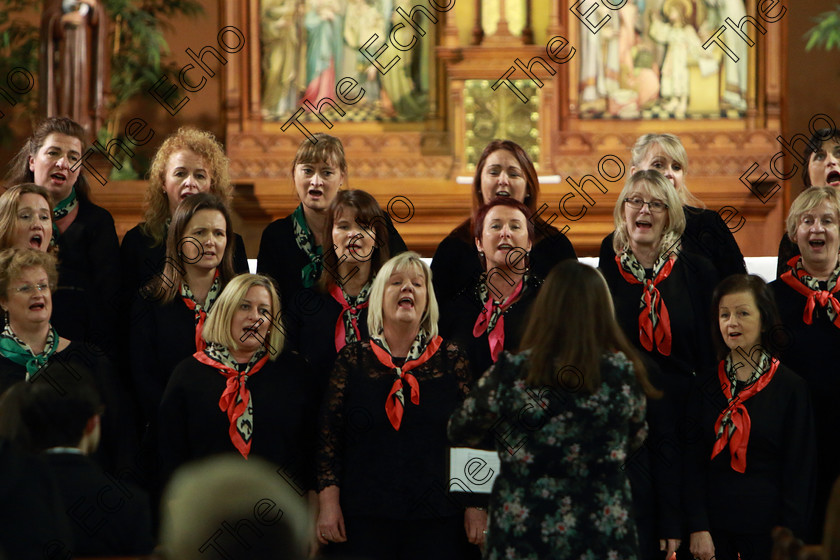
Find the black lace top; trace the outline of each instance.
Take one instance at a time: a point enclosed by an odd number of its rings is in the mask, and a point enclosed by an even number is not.
[[[457,506],[448,498],[448,443],[446,429],[449,416],[462,399],[466,388],[468,369],[466,356],[455,344],[444,342],[430,359],[411,371],[419,385],[419,406],[405,398],[405,409],[399,431],[394,429],[385,412],[386,399],[397,376],[395,371],[380,363],[367,341],[346,345],[337,357],[321,410],[316,471],[318,491],[332,485],[340,486],[340,502],[343,515],[371,515],[403,520],[430,518],[458,513]],[[408,383],[403,381],[407,395]]]

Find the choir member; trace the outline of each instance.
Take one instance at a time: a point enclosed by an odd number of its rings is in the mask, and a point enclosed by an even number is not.
[[[803,166],[802,177],[803,184],[806,189],[813,186],[827,186],[840,189],[840,132],[832,128],[825,128],[816,131],[811,136],[803,151],[803,161],[808,162],[808,166]],[[791,258],[800,254],[797,244],[785,232],[780,242],[777,263],[777,279],[789,268],[787,264]]]
[[[330,233],[324,230],[328,217],[328,209],[340,188],[347,182],[348,170],[342,143],[338,138],[322,133],[315,133],[314,142],[307,139],[302,142],[292,164],[292,173],[295,191],[300,203],[290,215],[269,224],[263,232],[259,250],[257,268],[258,272],[272,277],[278,286],[284,314],[307,314],[309,309],[302,299],[310,298],[322,270],[323,254],[329,250]],[[407,249],[386,213],[385,219],[389,234],[389,251],[392,256]],[[302,290],[308,290],[303,295],[299,294]]]
[[[176,209],[167,235],[166,262],[162,275],[152,279],[141,292],[142,297],[136,299],[132,309],[130,329],[130,363],[135,392],[139,400],[143,420],[147,422],[155,418],[161,397],[171,373],[177,364],[205,346],[202,333],[206,317],[225,286],[233,276],[232,258],[233,244],[227,241],[234,237],[227,205],[212,194],[197,194],[186,198]]]
[[[57,253],[57,248],[53,242],[53,232],[52,205],[49,193],[45,188],[33,183],[24,183],[8,188],[0,197],[0,250],[13,247],[22,248],[32,248],[44,252]]]
[[[90,186],[81,170],[87,135],[78,123],[63,117],[51,117],[41,123],[13,161],[13,167],[6,179],[6,185],[11,186],[23,183],[36,183],[48,191],[55,205],[53,209],[54,233],[59,250],[59,283],[54,294],[55,311],[53,321],[56,327],[67,336],[76,341],[88,341],[107,351],[113,356],[117,354],[114,325],[118,324],[119,266],[119,245],[112,216],[108,211],[91,202]]]
[[[514,356],[506,351],[481,378],[451,418],[448,432],[453,442],[474,445],[482,441],[488,432],[505,435],[494,439],[501,466],[491,491],[487,558],[609,558],[638,559],[638,545],[630,487],[624,469],[628,454],[645,439],[645,395],[659,396],[647,380],[641,360],[617,324],[604,280],[593,268],[576,262],[563,262],[552,270],[535,301],[533,314],[523,339],[524,352]]]
[[[338,353],[345,345],[368,339],[367,321],[369,297],[374,276],[389,257],[389,235],[383,213],[374,197],[362,190],[340,190],[329,206],[326,227],[333,249],[325,254],[322,265],[324,270],[319,279],[311,313],[301,321],[287,320],[288,335],[296,347],[312,366],[321,387],[325,387]]]
[[[799,195],[792,205],[786,221],[787,236],[798,246],[800,255],[791,257],[786,264],[788,270],[771,284],[784,328],[782,334],[787,341],[781,350],[781,361],[805,379],[810,389],[814,410],[818,453],[817,460],[818,466],[815,514],[809,535],[803,535],[811,542],[819,542],[829,492],[834,481],[840,474],[840,450],[836,442],[836,435],[840,427],[840,409],[837,405],[840,394],[840,377],[836,372],[840,357],[840,305],[835,294],[840,291],[838,253],[840,249],[840,190],[832,186],[824,187],[812,186]]]
[[[771,289],[758,276],[732,275],[719,284],[713,296],[712,311],[718,320],[718,326],[712,328],[720,364],[696,377],[687,412],[687,425],[692,425],[685,482],[688,530],[691,534],[690,551],[694,557],[703,560],[762,560],[770,558],[772,546],[771,530],[776,526],[785,526],[797,534],[803,534],[808,524],[813,496],[815,457],[815,438],[810,398],[805,381],[777,359],[773,328],[780,324]]]
[[[671,134],[645,134],[638,139],[632,150],[631,174],[638,170],[646,170],[653,169],[661,172],[669,181],[679,198],[685,217],[685,226],[681,242],[683,249],[706,257],[717,269],[718,277],[723,278],[731,274],[746,273],[746,268],[743,256],[729,228],[717,212],[702,207],[703,203],[690,192],[685,182],[688,166],[687,153],[678,137]],[[614,259],[613,234],[606,237],[601,245],[599,266],[605,266]]]
[[[283,474],[300,486],[300,493],[312,487],[312,451],[316,434],[317,400],[314,380],[307,364],[298,354],[285,350],[282,332],[273,320],[280,312],[278,297],[270,279],[262,275],[243,274],[234,278],[226,287],[209,313],[202,335],[207,345],[177,365],[167,385],[159,411],[159,455],[163,472],[168,475],[181,465],[196,459],[220,453],[233,453],[245,459],[259,455],[281,467]]]
[[[115,377],[111,363],[100,349],[86,342],[72,341],[61,336],[51,320],[53,306],[52,295],[58,280],[56,260],[51,254],[31,249],[10,248],[0,253],[0,305],[5,313],[5,325],[0,334],[0,394],[18,381],[32,381],[42,376],[49,380],[53,365],[86,371],[92,374],[105,401],[106,409],[104,416],[103,446],[96,457],[104,467],[111,468],[127,464],[133,451],[132,428],[124,415],[127,411],[126,398],[121,385]]]
[[[664,392],[664,398],[647,409],[652,436],[628,465],[636,508],[642,558],[662,557],[660,550],[675,551],[682,537],[680,503],[680,439],[676,432],[676,413],[683,410],[691,380],[697,371],[713,365],[708,312],[711,301],[711,291],[717,280],[714,266],[702,256],[683,251],[680,242],[686,221],[680,198],[668,179],[656,170],[635,171],[627,180],[618,198],[614,212],[615,230],[612,261],[601,261],[601,270],[605,277],[614,302],[617,320],[628,338],[656,367],[649,368],[651,382]]]
[[[446,475],[448,456],[446,423],[467,383],[468,365],[463,352],[437,335],[438,310],[428,266],[413,252],[405,252],[389,260],[377,274],[372,287],[368,312],[369,340],[346,345],[338,355],[321,410],[317,476],[320,510],[317,526],[320,543],[344,543],[328,547],[341,554],[379,560],[402,559],[459,559],[459,543],[463,542],[464,512],[447,496],[448,482]]]
[[[534,245],[530,260],[531,273],[543,279],[555,264],[563,259],[576,258],[574,248],[566,236],[540,218],[542,209],[538,208],[539,184],[537,173],[527,153],[517,144],[508,140],[494,140],[485,147],[477,163],[472,189],[473,213],[482,205],[498,197],[509,197],[525,204],[532,213],[532,218],[535,229]],[[437,297],[442,305],[462,290],[474,284],[484,270],[473,237],[473,219],[469,218],[456,227],[437,247],[431,266],[434,276],[434,284]]]
[[[175,210],[180,202],[192,194],[208,192],[215,195],[230,207],[232,196],[232,188],[229,176],[229,162],[223,148],[210,132],[184,127],[165,139],[154,156],[149,174],[149,180],[145,195],[146,207],[144,221],[125,233],[120,249],[122,283],[126,306],[130,306],[139,289],[164,270],[167,230]],[[234,270],[238,273],[249,272],[245,247],[241,236],[235,233],[234,246]]]

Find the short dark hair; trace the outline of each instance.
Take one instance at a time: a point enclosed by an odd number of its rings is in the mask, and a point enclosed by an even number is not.
[[[8,389],[3,399],[4,432],[17,423],[17,429],[4,435],[13,436],[16,443],[24,449],[36,453],[58,446],[76,447],[83,436],[88,419],[103,412],[101,394],[90,372],[76,363],[72,367],[62,361],[50,361],[32,381],[20,381]],[[15,414],[16,418],[7,417]]]
[[[840,143],[840,130],[832,128],[823,128],[813,132],[804,149],[803,154],[805,162],[802,173],[803,184],[805,188],[813,186],[810,180],[809,169],[810,159],[812,155],[821,148],[823,143],[828,140],[834,140]]]
[[[722,360],[729,353],[729,349],[724,342],[719,328],[719,308],[721,300],[724,296],[736,293],[747,292],[752,294],[760,314],[761,326],[761,345],[772,356],[778,355],[781,322],[772,290],[761,277],[753,274],[736,274],[729,276],[720,282],[714,290],[711,311],[712,336],[717,354],[718,360]]]
[[[533,221],[531,220],[532,212],[528,206],[521,202],[510,197],[498,197],[484,204],[477,210],[473,224],[473,236],[477,239],[481,239],[485,219],[491,209],[498,206],[507,206],[519,210],[525,217],[529,240],[535,242],[535,230]]]

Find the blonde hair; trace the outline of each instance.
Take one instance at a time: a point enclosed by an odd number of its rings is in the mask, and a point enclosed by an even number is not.
[[[667,133],[658,134],[650,133],[640,136],[631,150],[632,161],[631,165],[638,168],[653,147],[657,146],[669,157],[678,163],[682,167],[684,175],[688,173],[688,158],[687,153],[678,136]],[[705,208],[705,204],[688,190],[684,183],[682,188],[677,188],[677,193],[683,205]]]
[[[427,297],[427,303],[421,319],[420,327],[433,337],[438,334],[439,309],[436,300],[432,283],[432,273],[429,267],[421,258],[419,254],[408,250],[396,256],[387,261],[378,272],[373,282],[369,298],[368,317],[368,331],[373,337],[384,332],[383,303],[385,288],[392,274],[409,270],[420,271],[424,274]]]
[[[668,179],[657,170],[640,170],[628,177],[616,203],[614,210],[614,218],[615,232],[613,240],[613,249],[617,255],[629,248],[629,238],[624,213],[625,199],[633,192],[641,188],[646,189],[651,197],[661,199],[667,206],[668,220],[663,231],[659,254],[670,248],[677,243],[684,232],[686,223],[685,216],[680,200],[675,190]]]
[[[238,348],[238,341],[231,335],[231,322],[235,312],[251,287],[263,287],[268,291],[271,302],[271,319],[262,318],[271,322],[266,338],[263,343],[269,351],[272,362],[281,353],[285,342],[284,335],[281,328],[275,328],[275,317],[279,325],[280,309],[280,304],[277,292],[270,278],[264,275],[250,274],[240,274],[229,282],[208,313],[202,335],[205,341],[220,344],[230,349]]]
[[[17,222],[21,196],[27,194],[35,194],[43,197],[49,207],[50,225],[50,232],[52,236],[53,214],[53,202],[47,189],[34,183],[25,183],[9,187],[0,197],[0,247],[5,248],[12,247],[14,242],[15,228]],[[46,251],[54,255],[58,250],[58,246],[53,241]]]
[[[58,275],[56,258],[50,254],[30,248],[9,248],[0,252],[0,297],[7,298],[10,283],[22,273],[23,269],[33,267],[40,267],[44,269],[47,275],[50,289],[54,291],[57,287]]]
[[[144,218],[145,222],[141,226],[144,233],[152,237],[154,241],[153,246],[159,246],[165,239],[167,222],[171,217],[168,196],[164,189],[166,170],[170,157],[176,152],[186,150],[193,152],[206,161],[209,167],[210,185],[209,193],[216,195],[229,207],[232,195],[229,173],[229,161],[222,146],[210,132],[188,127],[181,127],[173,134],[167,137],[156,152],[150,168],[148,185],[145,196],[146,209]]]
[[[797,229],[802,215],[819,205],[824,201],[828,201],[834,208],[839,221],[840,219],[840,191],[834,187],[820,186],[822,187],[809,187],[799,194],[792,204],[786,219],[786,228],[789,238],[793,241]]]
[[[304,139],[300,145],[291,166],[292,177],[294,177],[295,166],[299,164],[324,162],[331,166],[338,167],[343,175],[345,183],[348,181],[348,169],[343,144],[337,137],[318,132],[314,134],[315,143],[308,139]]]

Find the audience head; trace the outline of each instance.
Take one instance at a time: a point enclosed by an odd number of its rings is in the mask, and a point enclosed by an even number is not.
[[[520,345],[521,350],[530,350],[529,371],[525,381],[530,385],[559,387],[574,392],[582,390],[591,394],[597,391],[601,383],[600,368],[601,358],[604,353],[621,351],[634,363],[636,376],[649,396],[658,396],[658,392],[647,382],[646,371],[636,352],[628,341],[616,320],[611,296],[605,280],[598,270],[574,260],[567,260],[559,263],[550,271],[531,308],[531,314]]]
[[[507,269],[517,273],[523,273],[527,270],[530,251],[533,245],[535,233],[530,210],[524,203],[508,197],[497,197],[478,209],[473,226],[476,246],[487,272],[495,268]]]
[[[145,231],[155,239],[156,245],[164,241],[166,222],[170,219],[180,202],[192,194],[208,192],[215,195],[227,205],[231,203],[232,191],[229,174],[229,161],[222,146],[210,132],[188,127],[183,127],[166,138],[157,151],[151,165],[146,196]]]
[[[323,286],[328,289],[332,285],[336,284],[336,277],[329,271],[337,271],[338,264],[344,257],[346,265],[355,266],[364,262],[371,262],[368,279],[373,278],[389,256],[389,235],[386,218],[375,198],[364,190],[339,190],[329,207],[325,229],[325,239],[329,239],[335,247],[335,251],[326,251],[324,256],[325,266],[321,276]]]
[[[44,252],[48,251],[54,252],[55,246],[51,245],[53,230],[53,206],[49,193],[45,188],[33,183],[25,183],[8,188],[0,197],[0,250],[13,247],[20,248],[32,248]]]
[[[423,329],[432,337],[438,334],[439,311],[432,284],[432,274],[430,269],[417,253],[408,251],[391,258],[382,267],[373,282],[369,298],[368,329],[372,336],[381,336],[387,323],[396,322],[409,323]]]
[[[282,330],[273,326],[275,318],[279,323],[280,313],[280,302],[275,288],[271,279],[264,275],[248,274],[240,274],[229,282],[208,313],[206,323],[203,330],[203,338],[209,343],[216,343],[232,350],[255,352],[264,346],[269,351],[270,359],[274,360],[283,349],[284,339]]]
[[[343,145],[339,139],[324,133],[317,133],[313,135],[317,143],[307,139],[302,142],[297,152],[292,165],[292,171],[296,192],[302,204],[309,209],[317,211],[326,211],[339,189],[347,179],[347,165]]]
[[[523,148],[511,140],[493,140],[484,149],[476,165],[473,187],[473,208],[476,209],[497,197],[507,196],[524,203],[531,211],[535,211],[539,193],[539,183],[537,173],[531,160]]]
[[[162,276],[157,277],[152,280],[146,293],[152,292],[165,303],[172,301],[180,288],[181,283],[192,273],[199,274],[209,269],[218,269],[223,287],[233,276],[233,262],[234,236],[230,216],[226,205],[217,197],[208,193],[200,193],[187,198],[179,204],[175,211],[168,231],[166,249],[166,262]]]
[[[54,447],[76,447],[86,454],[92,454],[98,447],[101,435],[100,418],[104,411],[100,392],[90,372],[77,364],[71,367],[64,362],[51,362],[29,381],[19,381],[9,388],[0,401],[0,432],[3,437],[7,437],[28,451],[38,453]]]
[[[775,355],[777,351],[777,345],[773,339],[780,334],[778,328],[781,323],[772,291],[762,278],[756,275],[736,274],[728,277],[719,283],[714,292],[712,304],[712,337],[717,351],[718,359],[722,359],[728,354],[740,347],[744,355],[750,356],[759,344],[768,354]]]
[[[81,125],[66,117],[50,117],[39,124],[32,135],[11,163],[11,169],[6,177],[5,184],[9,186],[25,183],[35,183],[47,189],[53,201],[57,204],[69,196],[74,187],[78,198],[82,200],[88,200],[90,196],[90,188],[82,172],[81,160],[85,150],[87,134]]]
[[[805,190],[794,200],[787,217],[786,226],[788,236],[799,248],[805,269],[810,273],[817,274],[829,268],[833,270],[837,265],[838,253],[840,249],[840,234],[837,229],[840,222],[840,191],[833,187],[813,187]]]
[[[660,172],[653,170],[636,171],[629,176],[617,200],[614,212],[615,235],[613,241],[614,251],[618,254],[633,246],[648,246],[652,244],[659,246],[659,254],[675,246],[685,229],[685,216],[679,199],[671,184]],[[649,203],[659,203],[660,207],[655,209]]]
[[[832,128],[824,128],[813,132],[803,151],[804,160],[808,162],[807,166],[803,167],[802,176],[804,187],[817,186],[823,186],[840,187],[840,131]]]
[[[306,504],[285,479],[277,474],[276,468],[258,457],[252,457],[245,461],[238,457],[218,456],[185,465],[177,470],[165,491],[162,503],[161,543],[166,560],[205,560],[208,546],[217,545],[225,551],[225,557],[231,560],[262,560],[270,558],[297,560],[306,557],[305,548],[310,527]],[[231,531],[224,531],[225,524],[231,525]]]
[[[52,308],[51,293],[56,288],[58,279],[56,258],[51,255],[34,249],[25,249],[11,248],[0,252],[0,306],[7,314],[9,323],[15,332],[22,332],[19,327],[45,323],[50,321]]]

